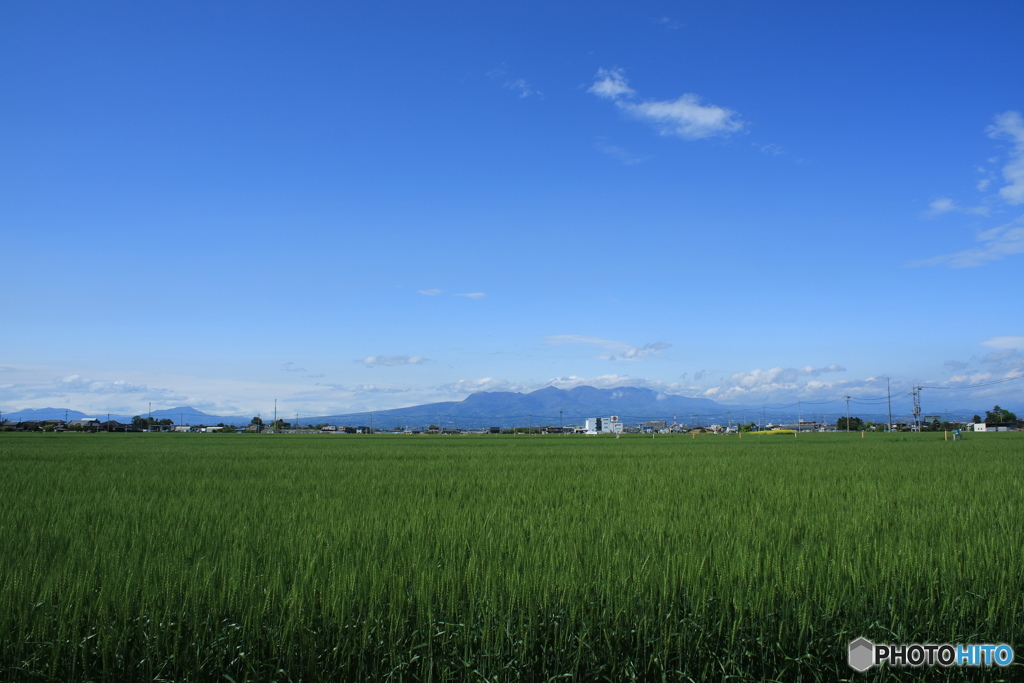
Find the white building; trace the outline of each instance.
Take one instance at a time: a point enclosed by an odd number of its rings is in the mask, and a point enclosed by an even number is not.
[[[584,432],[589,435],[600,434],[621,434],[623,431],[623,423],[619,422],[617,416],[612,416],[609,418],[587,418]]]

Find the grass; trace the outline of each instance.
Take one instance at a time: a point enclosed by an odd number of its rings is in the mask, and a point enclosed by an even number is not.
[[[962,442],[942,442],[942,435],[833,434],[772,437],[580,437],[125,434],[1,434],[0,447],[0,675],[6,680],[435,680],[541,680],[564,675],[583,680],[882,680],[902,673],[888,668],[857,676],[846,664],[846,645],[860,635],[876,642],[1011,643],[1024,626],[1024,567],[1021,441],[1019,434],[971,435]],[[932,679],[1021,678],[1021,666],[1004,670],[922,670],[914,674]]]

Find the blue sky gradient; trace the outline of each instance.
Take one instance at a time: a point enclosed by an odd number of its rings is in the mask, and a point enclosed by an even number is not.
[[[12,0],[0,5],[0,223],[4,237],[0,288],[5,304],[0,341],[0,411],[49,406],[116,413],[187,404],[219,415],[265,412],[275,399],[288,412],[332,414],[463,398],[472,391],[631,385],[749,405],[885,395],[885,377],[902,398],[913,384],[941,385],[944,407],[1023,403],[1024,333],[1019,301],[1024,249],[1023,5],[1019,2],[717,3],[107,2],[77,3]]]

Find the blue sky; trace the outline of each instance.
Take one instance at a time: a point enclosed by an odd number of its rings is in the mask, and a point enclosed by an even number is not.
[[[0,4],[0,225],[4,241],[0,285],[0,410],[50,406],[127,413],[186,404],[221,415],[266,412],[276,398],[283,411],[330,414],[462,399],[472,391],[626,385],[749,405],[884,396],[886,377],[901,397],[916,383],[946,388],[924,393],[925,409],[1024,404],[1024,381],[957,389],[1024,375],[1024,325],[1020,311],[1024,239],[1024,5],[1018,2],[819,3],[550,2],[9,2]]]

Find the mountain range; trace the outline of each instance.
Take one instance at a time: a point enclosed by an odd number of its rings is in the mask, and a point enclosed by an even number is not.
[[[761,414],[761,406],[724,405],[709,399],[662,394],[651,389],[631,387],[604,389],[581,386],[566,390],[550,387],[527,393],[509,392],[477,392],[460,401],[441,402],[387,410],[336,415],[298,416],[301,424],[327,424],[372,427],[385,430],[397,427],[426,427],[432,424],[471,429],[491,427],[582,425],[586,418],[617,416],[628,425],[653,420],[675,421],[685,425],[756,421]],[[189,407],[153,410],[151,414],[154,419],[171,419],[175,424],[204,425],[228,424],[239,426],[249,424],[253,416],[226,416],[214,415]],[[44,408],[24,410],[2,415],[3,419],[15,421],[95,417],[106,421],[107,414],[89,414],[74,410]],[[884,406],[871,406],[876,414],[868,415],[854,407],[853,414],[865,419],[885,422]],[[775,409],[767,416],[769,421],[796,421],[798,412],[790,407],[783,416]],[[950,419],[968,419],[975,410],[948,411]],[[125,423],[130,422],[133,416],[110,413],[110,419]],[[802,416],[806,419],[819,418],[805,403]],[[841,412],[833,407],[827,418],[834,421]],[[292,414],[282,411],[279,416],[290,423]],[[273,416],[265,414],[264,421],[269,423]]]
[[[709,399],[665,395],[649,389],[629,387],[604,389],[582,386],[567,390],[549,387],[528,393],[508,392],[477,392],[458,402],[445,402],[374,412],[375,427],[388,428],[393,423],[403,426],[437,424],[443,427],[459,427],[474,428],[492,426],[499,427],[582,424],[587,418],[617,415],[621,421],[633,423],[651,420],[665,420],[671,423],[676,415],[682,421],[688,421],[692,414],[704,416],[725,415],[732,407],[719,404]],[[366,424],[367,413],[350,417],[361,417],[361,424]]]
[[[703,417],[724,416],[732,408],[707,399],[665,395],[649,389],[629,387],[606,389],[583,386],[567,390],[549,387],[528,393],[506,392],[477,392],[460,401],[450,401],[379,411],[337,415],[299,416],[300,424],[368,425],[372,422],[378,428],[425,426],[434,423],[446,427],[476,428],[494,426],[505,427],[535,425],[581,424],[586,418],[616,415],[623,421],[665,420],[672,423],[675,414],[683,423],[695,415]],[[188,406],[151,411],[154,419],[171,419],[176,424],[249,424],[253,416],[232,416],[212,415]],[[13,421],[57,419],[75,420],[92,416],[106,421],[108,414],[90,414],[75,410],[54,408],[20,410],[2,416]],[[109,419],[125,423],[131,421],[132,415],[110,414]],[[291,421],[287,412],[281,412],[280,418]],[[271,421],[271,416],[263,416],[266,423]]]

